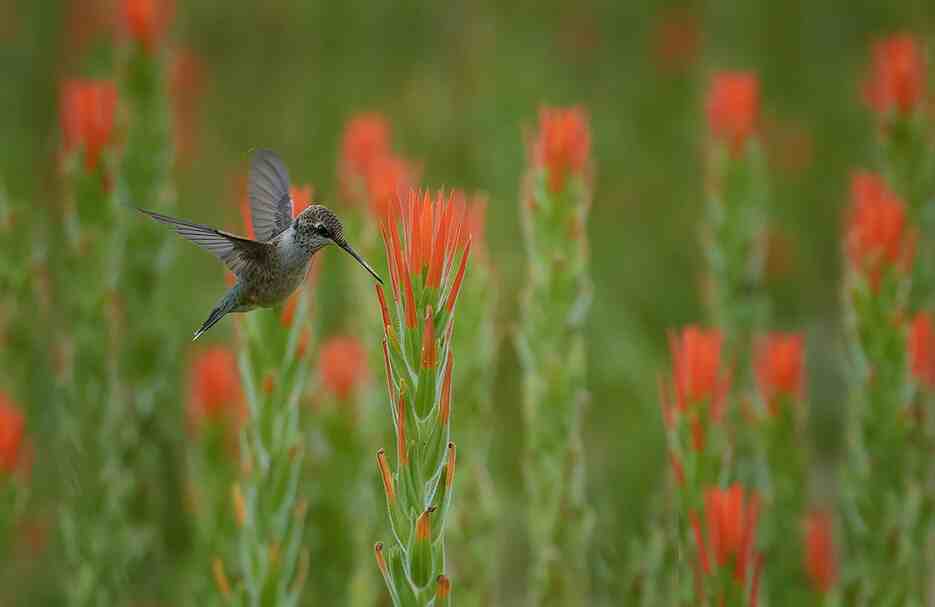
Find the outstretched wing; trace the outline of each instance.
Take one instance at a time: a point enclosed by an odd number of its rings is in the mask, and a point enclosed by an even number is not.
[[[169,225],[180,235],[215,255],[236,275],[241,276],[245,271],[255,264],[261,263],[268,253],[267,249],[269,245],[247,239],[207,226],[172,217],[155,212],[142,209],[137,209],[155,220]]]
[[[292,223],[293,206],[289,191],[290,182],[288,172],[284,163],[273,151],[260,149],[254,154],[249,177],[249,194],[251,206],[251,214],[255,237],[260,241],[268,241],[286,229]]]

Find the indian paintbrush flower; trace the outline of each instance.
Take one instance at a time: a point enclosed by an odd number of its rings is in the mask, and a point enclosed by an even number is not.
[[[908,348],[910,359],[911,371],[916,381],[927,390],[935,390],[935,330],[932,315],[921,311],[912,320],[908,338]]]
[[[564,191],[569,175],[584,175],[590,152],[590,135],[587,115],[581,107],[563,108],[555,108],[545,107],[540,110],[539,129],[533,148],[534,159],[538,167],[545,170],[548,176],[548,186],[551,193],[556,194]]]
[[[747,72],[720,72],[713,75],[706,102],[706,109],[709,129],[714,139],[726,144],[733,156],[739,156],[744,152],[746,143],[756,132],[758,128],[760,99],[759,82],[755,74]]]
[[[366,177],[370,170],[373,163],[380,158],[390,155],[391,131],[390,125],[384,116],[378,113],[363,113],[352,117],[346,125],[342,138],[339,173],[343,179],[361,179]]]
[[[702,419],[709,418],[717,423],[722,419],[730,384],[730,374],[723,364],[721,357],[723,337],[716,329],[704,329],[689,325],[678,334],[670,334],[669,344],[672,361],[672,381],[663,387],[663,411],[667,424],[671,425],[675,415],[690,415],[692,422],[696,449],[703,449]]]
[[[811,510],[804,520],[804,566],[809,579],[816,592],[827,593],[837,581],[838,567],[832,529],[833,525],[831,516],[826,510]]]
[[[542,108],[539,113],[539,130],[531,140],[528,155],[530,162],[521,192],[520,211],[528,265],[527,279],[521,298],[522,313],[515,341],[523,371],[523,409],[527,440],[524,455],[527,500],[537,505],[529,511],[527,519],[531,550],[529,604],[577,605],[586,602],[590,579],[585,567],[592,526],[592,513],[584,493],[585,479],[584,450],[581,443],[581,419],[583,404],[588,400],[587,356],[584,333],[592,295],[587,228],[592,191],[591,138],[586,111],[582,107]]]
[[[121,14],[123,26],[130,38],[141,45],[147,53],[153,53],[166,35],[174,14],[174,0],[121,0]]]
[[[389,520],[398,545],[385,559],[382,543],[376,547],[377,561],[395,606],[406,597],[433,598],[424,592],[445,569],[443,535],[452,496],[455,460],[455,445],[449,441],[453,358],[451,347],[455,305],[465,273],[471,245],[468,217],[463,195],[457,193],[432,195],[427,192],[410,191],[408,196],[394,200],[381,218],[380,229],[386,250],[391,281],[392,307],[388,303],[381,286],[376,287],[385,333],[383,348],[388,397],[396,436],[396,470],[391,472],[384,450],[378,451],[377,462],[385,493]]]
[[[203,92],[205,67],[201,59],[191,49],[179,49],[173,53],[172,61],[169,71],[169,94],[171,99],[172,117],[172,132],[175,146],[176,158],[188,161],[193,157],[195,151],[197,123],[199,104]]]
[[[735,584],[746,598],[743,604],[756,605],[759,579],[762,567],[762,557],[756,549],[756,535],[760,505],[758,495],[745,491],[741,485],[736,483],[727,488],[709,487],[704,492],[704,508],[703,517],[692,512],[690,517],[699,561],[697,570],[712,583],[706,588],[703,584],[696,587],[703,592],[713,592],[714,604],[723,604],[725,594],[738,596],[737,592],[725,590],[724,584]],[[731,583],[718,573],[719,568],[729,572]],[[704,600],[699,596],[699,603]]]
[[[85,167],[89,172],[95,170],[100,160],[103,150],[113,143],[114,123],[114,116],[117,105],[117,87],[113,81],[105,80],[74,79],[64,82],[61,92],[61,123],[63,131],[63,147],[66,154],[79,149],[83,150]]]
[[[652,56],[659,70],[673,73],[685,71],[697,61],[702,39],[698,15],[686,7],[672,7],[664,10],[660,16],[652,35]]]
[[[225,347],[215,346],[198,353],[193,361],[190,374],[188,409],[189,419],[196,428],[200,428],[207,422],[231,423],[236,430],[246,415],[246,410],[234,353]]]
[[[367,352],[358,339],[347,336],[335,336],[322,343],[319,353],[319,361],[317,367],[320,373],[323,386],[340,400],[347,400],[361,385],[365,380],[368,373],[367,362]]]
[[[756,347],[754,368],[758,387],[763,401],[767,406],[768,412],[773,415],[777,413],[780,399],[786,398],[794,400],[801,400],[803,393],[803,375],[804,341],[801,334],[771,333],[760,340]]]
[[[905,204],[887,186],[881,177],[875,174],[861,171],[854,174],[851,183],[851,207],[847,218],[846,235],[846,253],[852,267],[868,280],[873,290],[877,289],[885,272],[891,269],[906,272],[911,264],[914,254],[914,237],[907,222]]]
[[[921,105],[925,91],[925,83],[926,67],[921,42],[911,34],[901,33],[877,41],[873,46],[870,72],[864,84],[864,96],[871,108],[882,115],[894,112],[904,115],[908,114]]]
[[[0,477],[11,474],[20,468],[23,462],[26,447],[25,440],[25,417],[6,394],[0,392]]]

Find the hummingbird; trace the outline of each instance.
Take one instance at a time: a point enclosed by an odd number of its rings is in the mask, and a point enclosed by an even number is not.
[[[255,151],[251,164],[248,187],[252,222],[256,241],[215,228],[143,209],[136,209],[157,221],[169,225],[180,235],[218,257],[236,276],[237,282],[218,302],[200,328],[194,333],[193,342],[229,313],[250,311],[260,307],[272,307],[286,300],[304,279],[314,253],[333,243],[348,253],[382,285],[382,280],[373,268],[354,250],[344,237],[342,223],[332,211],[319,204],[310,205],[293,219],[293,202],[290,195],[288,171],[283,161],[272,150]]]

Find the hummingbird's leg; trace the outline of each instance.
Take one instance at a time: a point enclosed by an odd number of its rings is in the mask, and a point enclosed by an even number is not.
[[[241,298],[243,289],[241,283],[237,282],[216,305],[202,325],[195,333],[192,341],[196,340],[228,313],[236,311],[241,305]]]

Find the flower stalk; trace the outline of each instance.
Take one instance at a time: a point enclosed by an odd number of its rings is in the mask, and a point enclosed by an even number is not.
[[[523,372],[523,397],[526,432],[525,476],[530,507],[528,523],[531,551],[530,605],[584,605],[590,590],[587,551],[592,519],[584,493],[585,474],[581,438],[581,410],[587,398],[584,331],[592,290],[588,268],[589,253],[586,228],[591,199],[590,137],[585,114],[580,108],[541,110],[539,131],[532,151],[534,163],[527,174],[520,210],[529,268],[522,298],[522,316],[516,340]]]
[[[388,302],[380,285],[377,290],[384,330],[383,348],[388,397],[396,441],[396,471],[391,471],[384,450],[378,451],[377,464],[385,492],[388,516],[395,545],[387,550],[377,544],[377,562],[395,607],[414,605],[436,605],[437,579],[446,572],[445,531],[451,508],[455,470],[455,446],[450,440],[452,393],[454,314],[472,245],[462,196],[454,194],[436,196],[411,190],[406,198],[397,199],[381,219],[380,228],[387,254],[392,297]],[[447,601],[451,582],[441,593]]]

